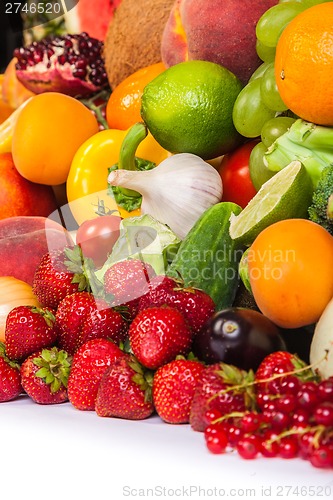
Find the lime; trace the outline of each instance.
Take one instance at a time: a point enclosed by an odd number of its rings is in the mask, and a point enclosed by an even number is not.
[[[281,220],[293,218],[306,218],[308,208],[312,201],[313,189],[311,179],[305,167],[298,161],[293,161],[261,186],[260,190],[256,194],[238,216],[231,216],[230,223],[230,237],[242,244],[247,245],[251,245],[260,232],[272,224]]]
[[[170,67],[145,86],[141,102],[141,115],[151,133],[161,146],[172,153],[186,152],[195,154],[205,159],[211,159],[231,151],[237,146],[241,138],[234,126],[232,117],[233,105],[243,85],[234,74],[219,64],[206,61],[196,60],[183,62]]]

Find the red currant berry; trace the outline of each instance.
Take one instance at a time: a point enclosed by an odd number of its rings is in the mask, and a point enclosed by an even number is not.
[[[297,427],[301,428],[308,427],[310,419],[310,415],[309,414],[305,409],[299,408],[294,411],[294,412],[291,417],[291,423],[293,427]]]
[[[279,440],[275,438],[279,437],[277,436],[275,432],[271,430],[267,430],[264,434],[262,438],[261,448],[260,449],[261,453],[264,457],[271,458],[278,456],[279,450]]]
[[[297,406],[308,410],[312,410],[316,406],[319,401],[317,390],[318,385],[313,382],[304,382],[301,386],[297,394]]]
[[[276,405],[277,409],[282,412],[289,414],[293,412],[295,410],[296,406],[296,397],[292,394],[287,394],[283,395],[277,400]]]
[[[297,394],[301,384],[299,378],[294,375],[287,375],[281,379],[280,388],[281,394]]]
[[[229,442],[232,447],[236,446],[238,442],[243,436],[244,433],[242,429],[235,424],[230,424],[228,431],[228,438]]]
[[[259,392],[256,397],[256,401],[258,406],[262,411],[266,405],[271,401],[271,395],[267,393],[261,392]]]
[[[236,446],[237,451],[240,456],[245,459],[255,459],[260,452],[261,448],[261,440],[258,436],[254,435],[245,436],[239,440]]]
[[[304,459],[308,459],[311,455],[315,447],[315,432],[311,431],[309,431],[302,434],[299,438],[299,455]]]
[[[242,430],[246,433],[248,433],[256,431],[259,427],[261,423],[261,415],[257,414],[259,413],[250,412],[244,414],[240,421],[240,426]]]
[[[298,440],[296,436],[289,436],[281,439],[280,444],[279,456],[282,458],[287,459],[295,458],[298,454],[299,447],[298,442]]]
[[[333,403],[329,402],[323,402],[316,407],[314,413],[314,419],[317,424],[321,424],[328,427],[333,425]]]
[[[277,412],[272,412],[271,424],[272,428],[282,430],[288,427],[289,423],[290,425],[291,418],[289,415],[280,411],[275,411]]]
[[[208,425],[221,417],[222,417],[222,413],[217,409],[210,409],[212,410],[208,410],[205,414],[205,419]]]
[[[224,424],[225,423],[220,423],[211,424],[205,428],[204,435],[206,440],[211,436],[215,436],[219,435],[220,432],[224,433],[226,432],[226,428]]]
[[[217,434],[213,435],[209,435],[207,439],[206,440],[206,445],[209,451],[214,454],[220,454],[224,452],[228,444],[228,438],[226,432],[222,431],[221,431]]]
[[[333,468],[333,449],[326,445],[320,445],[319,447],[314,449],[311,453],[309,458],[310,462],[314,467],[323,468]]]
[[[321,381],[318,385],[318,394],[321,401],[326,401],[333,402],[333,377],[329,377],[331,378]]]
[[[268,393],[272,395],[276,395],[280,394],[281,388],[280,381],[281,383],[280,379],[273,379],[266,383],[266,389]]]

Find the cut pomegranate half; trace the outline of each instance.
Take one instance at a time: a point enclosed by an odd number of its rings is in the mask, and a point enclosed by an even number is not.
[[[71,96],[85,96],[95,93],[108,85],[108,81],[103,59],[103,42],[84,33],[70,35],[47,37],[39,41],[35,41],[30,45],[15,49],[13,56],[17,58],[16,69],[16,76],[26,88],[37,94],[50,91],[64,93]]]

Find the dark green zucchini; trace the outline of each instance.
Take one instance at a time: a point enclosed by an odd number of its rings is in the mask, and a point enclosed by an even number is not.
[[[222,202],[214,205],[204,212],[182,242],[176,255],[169,267],[166,274],[171,277],[180,278],[184,281],[185,286],[191,286],[202,289],[211,296],[215,303],[217,311],[233,305],[239,283],[239,275],[238,268],[244,247],[234,242],[229,235],[229,220],[232,213],[238,215],[242,208],[232,202]]]

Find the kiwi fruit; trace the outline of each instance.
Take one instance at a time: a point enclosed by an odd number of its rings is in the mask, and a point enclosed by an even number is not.
[[[175,0],[123,0],[115,11],[114,16],[109,25],[104,43],[104,50],[105,64],[109,82],[111,89],[113,89],[128,76],[142,68],[156,63],[161,62],[161,44],[162,34]]]

